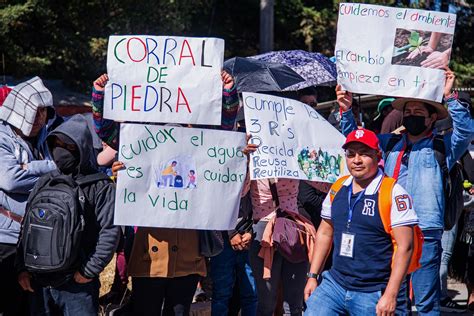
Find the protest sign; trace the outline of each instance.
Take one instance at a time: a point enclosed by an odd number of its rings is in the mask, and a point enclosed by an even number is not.
[[[243,97],[246,129],[252,135],[251,142],[259,145],[258,150],[250,155],[250,173],[251,179],[279,178],[289,178],[325,182],[334,182],[339,176],[347,174],[342,146],[346,138],[312,108],[305,104],[294,100],[269,95],[243,92]]]
[[[125,164],[126,170],[120,171],[118,176],[114,223],[120,225],[193,229],[226,230],[234,228],[237,220],[241,192],[246,176],[246,157],[241,150],[245,147],[246,138],[244,133],[166,126],[131,124],[123,123],[120,129],[120,137],[119,160]]]
[[[137,122],[161,122],[221,125],[222,90],[221,71],[223,64],[224,40],[213,38],[199,38],[160,36],[109,36],[107,66],[109,81],[105,89],[104,108],[104,117],[113,120]]]
[[[403,8],[389,7],[355,3],[340,3],[339,11],[337,37],[335,53],[338,75],[338,82],[346,90],[357,93],[385,95],[403,97],[412,97],[437,101],[441,101],[445,79],[444,68],[449,62],[456,21],[456,15],[447,13]]]

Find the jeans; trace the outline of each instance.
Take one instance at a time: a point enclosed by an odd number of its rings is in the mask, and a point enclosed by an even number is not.
[[[98,315],[99,302],[98,304],[100,281],[95,277],[92,281],[84,284],[77,283],[72,279],[66,283],[56,288],[42,287],[32,282],[34,292],[30,293],[31,305],[31,315],[54,315],[75,316],[77,315],[94,316]]]
[[[170,278],[154,277],[133,277],[132,280],[133,291],[131,300],[132,304],[132,311],[131,315],[138,316],[146,315],[153,316],[166,316],[170,315],[179,316],[185,316],[189,315],[190,308],[192,301],[199,279],[199,275],[195,274],[186,276]]]
[[[306,274],[308,270],[308,262],[296,263],[291,263],[285,259],[276,251],[274,254],[271,272],[271,277],[268,281],[263,279],[263,259],[258,256],[261,242],[254,240],[249,251],[250,257],[250,262],[255,279],[257,288],[258,301],[257,316],[272,316],[276,305],[278,289],[281,283],[283,290],[283,301],[284,315],[296,315],[301,316],[303,305],[304,288],[306,283]]]
[[[422,256],[420,261],[421,267],[412,274],[412,283],[414,295],[414,301],[419,315],[440,315],[440,308],[439,304],[440,296],[440,279],[439,275],[440,271],[441,251],[442,253],[441,240],[442,231],[423,231],[425,238],[422,250]]]
[[[449,264],[452,254],[456,239],[457,231],[457,223],[451,230],[443,232],[441,243],[442,245],[442,250],[440,270],[440,284],[441,288],[440,293],[440,300],[444,300],[448,297],[447,290],[447,286],[448,268]]]
[[[213,284],[212,309],[212,315],[219,316],[227,316],[229,311],[228,307],[233,294],[234,283],[238,283],[240,298],[241,316],[255,316],[257,309],[257,295],[255,282],[249,262],[249,255],[248,251],[234,251],[231,247],[228,238],[224,238],[224,249],[219,255],[212,257],[210,262],[211,268],[210,274]]]
[[[323,273],[323,280],[306,302],[307,308],[304,314],[306,316],[318,316],[322,315],[326,316],[339,315],[348,315],[361,316],[376,315],[376,305],[381,296],[381,291],[371,292],[359,292],[346,290],[337,283],[332,277],[328,271]]]

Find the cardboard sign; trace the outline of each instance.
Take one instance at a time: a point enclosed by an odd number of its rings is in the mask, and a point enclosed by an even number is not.
[[[344,153],[341,148],[346,138],[312,108],[305,104],[294,100],[268,95],[244,92],[243,97],[246,129],[252,135],[251,142],[259,145],[258,150],[250,155],[250,179],[281,178],[289,178],[332,183],[338,178],[346,173]]]
[[[104,117],[113,120],[139,122],[160,122],[220,125],[221,116],[222,90],[221,71],[223,64],[224,40],[213,38],[197,38],[162,36],[111,36],[109,40],[107,66],[109,81],[105,89],[104,110]]]
[[[127,169],[119,172],[117,186],[114,223],[120,225],[194,229],[223,230],[234,229],[237,219],[241,191],[245,182],[247,158],[241,151],[245,146],[246,138],[244,133],[166,126],[131,124],[121,124],[119,158]]]
[[[383,95],[401,97],[413,97],[441,102],[445,79],[444,68],[449,62],[456,21],[456,16],[448,13],[354,3],[340,3],[337,36],[335,53],[338,75],[338,82],[346,90],[357,93]]]

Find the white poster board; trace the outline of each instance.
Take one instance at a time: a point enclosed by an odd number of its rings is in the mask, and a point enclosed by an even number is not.
[[[215,38],[201,38],[158,36],[110,36],[108,45],[107,66],[109,81],[105,89],[104,108],[104,117],[112,120],[136,122],[163,122],[220,125],[221,115],[222,90],[221,71],[223,65],[224,51],[224,40]]]
[[[123,123],[120,129],[120,137],[119,160],[125,164],[126,170],[120,171],[118,177],[115,210],[114,224],[121,225],[191,229],[228,230],[234,228],[237,220],[241,191],[245,182],[247,157],[240,151],[245,147],[246,138],[244,133],[166,126],[131,124]]]
[[[344,89],[355,93],[385,95],[400,97],[413,97],[441,102],[445,78],[443,67],[448,65],[449,61],[456,22],[456,15],[442,12],[380,6],[357,3],[340,3],[339,12],[335,53],[338,76],[338,82]]]
[[[344,136],[323,117],[306,104],[293,100],[269,95],[243,92],[243,96],[246,130],[252,135],[251,142],[259,145],[258,150],[250,155],[250,179],[281,178],[289,178],[332,183],[342,175],[347,174],[343,149],[341,148],[345,140]]]

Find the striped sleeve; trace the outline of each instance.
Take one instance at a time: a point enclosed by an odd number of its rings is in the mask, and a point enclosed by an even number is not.
[[[228,90],[229,89],[223,89],[222,102],[222,110],[221,125],[220,129],[225,130],[233,130],[234,128],[239,105],[239,101],[237,91],[235,85],[232,89]]]
[[[92,88],[92,97],[93,117],[95,130],[100,139],[115,150],[118,150],[119,136],[119,123],[112,120],[106,119],[103,117],[104,97],[104,91],[98,91],[94,88]]]

